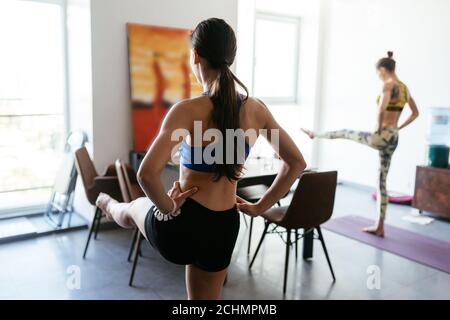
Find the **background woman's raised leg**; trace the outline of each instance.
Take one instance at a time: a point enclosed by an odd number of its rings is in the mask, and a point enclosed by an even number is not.
[[[329,139],[345,139],[353,141],[372,147],[377,148],[376,144],[373,138],[374,134],[369,132],[353,130],[345,129],[320,133],[316,133],[312,131],[307,129],[301,128],[302,131],[306,134],[312,139],[316,138]]]
[[[314,135],[319,138],[330,139],[345,139],[360,143],[364,145],[370,146],[373,147],[372,140],[372,136],[373,134],[369,132],[352,130],[346,129],[341,129],[343,130],[331,131],[322,133],[318,133]]]

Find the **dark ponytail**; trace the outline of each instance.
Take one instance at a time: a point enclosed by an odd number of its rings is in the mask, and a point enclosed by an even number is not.
[[[390,72],[394,72],[396,68],[396,62],[393,58],[393,53],[392,51],[388,51],[387,53],[387,57],[382,57],[384,58],[379,59],[376,65],[377,69],[381,68],[382,67],[386,69],[386,70]]]
[[[192,45],[197,51],[198,55],[205,59],[208,63],[209,67],[218,71],[218,75],[209,88],[209,95],[213,105],[212,119],[214,123],[221,132],[223,139],[223,164],[215,164],[215,181],[225,176],[230,180],[238,180],[242,169],[242,165],[237,163],[237,158],[239,157],[238,150],[234,148],[234,161],[230,164],[226,163],[226,145],[236,141],[227,141],[226,129],[240,129],[238,92],[236,89],[236,82],[247,93],[242,103],[248,98],[248,91],[246,87],[233,73],[229,67],[234,61],[236,54],[236,38],[233,30],[223,19],[213,18],[203,21],[198,24],[191,36]],[[239,152],[244,152],[244,150],[239,150]]]

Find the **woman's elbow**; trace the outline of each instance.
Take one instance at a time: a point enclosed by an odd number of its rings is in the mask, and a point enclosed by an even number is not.
[[[299,175],[306,169],[307,165],[303,157],[298,157],[300,158],[297,158],[288,165],[291,167],[291,170],[295,171],[296,174]]]
[[[305,169],[306,169],[307,165],[306,161],[302,158],[299,164],[299,170],[301,174]]]
[[[142,167],[138,169],[137,176],[137,180],[140,186],[144,187],[149,185],[149,177],[151,177],[154,175],[142,169]]]
[[[141,170],[140,169],[137,173],[136,178],[137,176],[137,180],[140,186],[145,185],[146,181],[146,179]]]

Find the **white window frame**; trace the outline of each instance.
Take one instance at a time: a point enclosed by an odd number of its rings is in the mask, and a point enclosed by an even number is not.
[[[67,138],[70,132],[70,102],[69,63],[69,53],[68,32],[67,9],[67,0],[15,0],[18,1],[23,1],[41,3],[48,3],[53,4],[60,5],[62,20],[61,18],[62,41],[63,49],[62,47],[63,57],[63,78],[64,82],[63,87],[64,92],[63,93],[64,100],[63,105],[63,112],[65,128],[65,139]]]
[[[66,140],[70,132],[70,94],[69,87],[70,89],[69,76],[69,51],[68,34],[67,11],[67,0],[15,0],[18,1],[23,1],[41,3],[47,3],[60,5],[61,13],[62,42],[63,62],[63,104],[62,108],[64,125],[64,131],[65,135],[64,140]],[[9,218],[36,214],[37,213],[42,213],[45,209],[48,203],[44,203],[28,206],[19,206],[12,208],[0,210],[0,220]]]
[[[280,104],[297,104],[299,95],[298,89],[299,79],[299,60],[300,56],[299,52],[300,44],[300,36],[301,20],[299,17],[281,14],[265,12],[261,11],[256,11],[254,19],[253,53],[252,80],[252,92],[255,93],[255,79],[256,57],[256,35],[257,31],[256,28],[257,20],[266,20],[280,22],[287,22],[295,24],[297,28],[296,36],[294,40],[295,42],[294,64],[293,68],[294,76],[293,86],[292,90],[293,94],[292,96],[281,97],[261,96],[259,97],[267,102],[271,103]]]

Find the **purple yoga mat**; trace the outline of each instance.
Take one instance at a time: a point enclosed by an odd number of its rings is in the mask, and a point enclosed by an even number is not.
[[[323,225],[325,229],[362,242],[375,247],[406,258],[425,265],[450,273],[450,243],[448,242],[421,235],[410,231],[387,225],[385,225],[385,237],[381,238],[371,234],[360,231],[365,227],[373,225],[373,221],[360,216],[350,215],[330,220]]]

